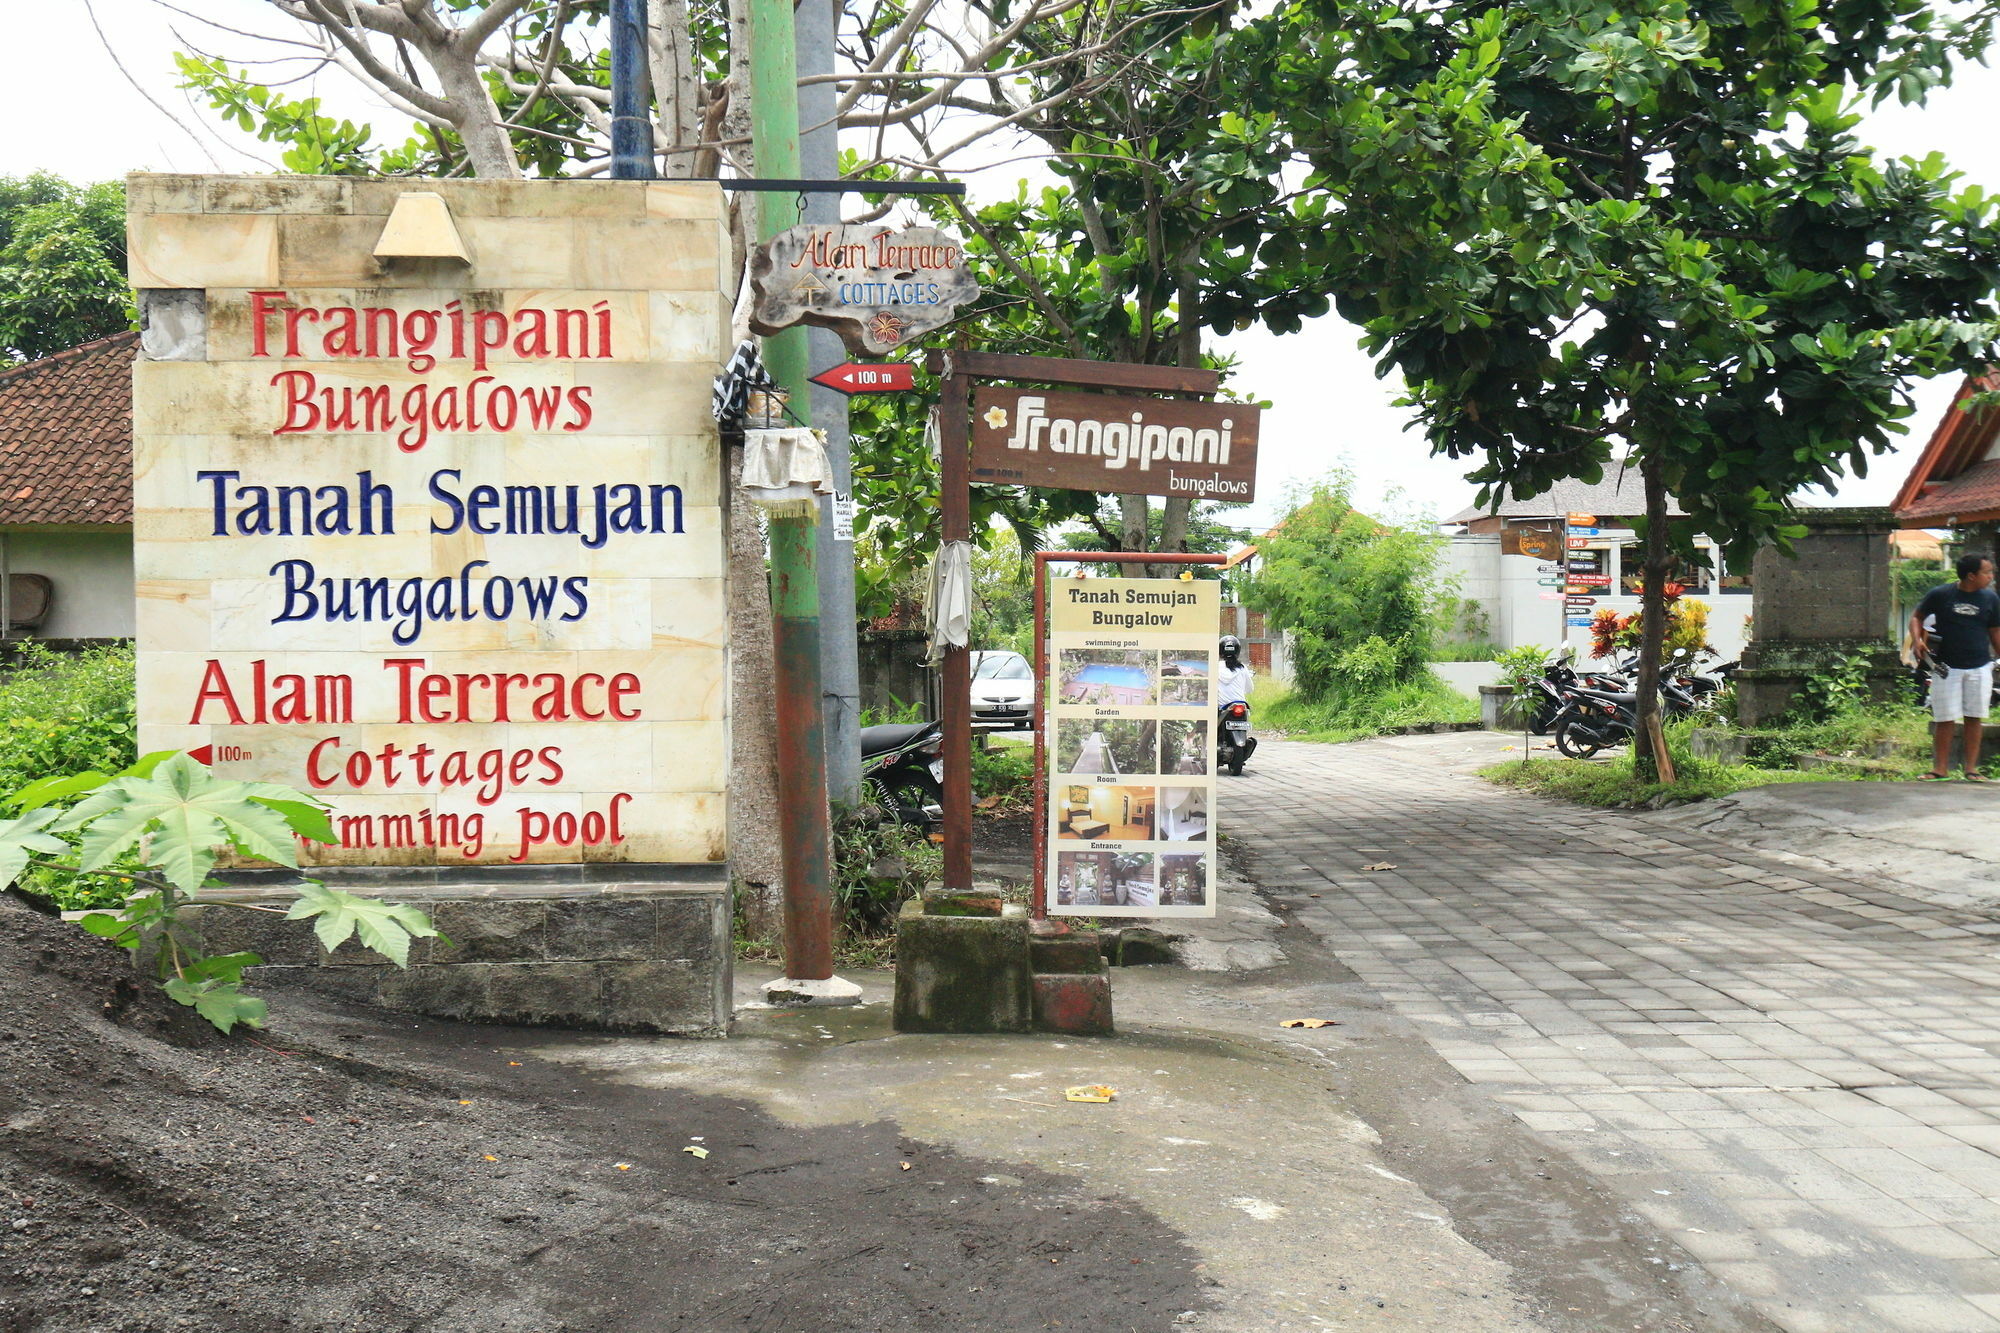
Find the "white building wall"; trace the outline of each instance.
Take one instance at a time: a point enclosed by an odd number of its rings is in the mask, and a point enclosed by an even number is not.
[[[1500,554],[1498,535],[1464,535],[1451,539],[1446,566],[1474,571],[1483,565],[1496,570],[1490,584],[1497,590],[1488,611],[1494,639],[1506,649],[1528,644],[1551,646],[1564,642],[1574,644],[1581,658],[1591,652],[1588,626],[1568,625],[1559,573],[1547,567],[1557,563],[1526,556]],[[1709,607],[1709,640],[1725,661],[1739,657],[1749,637],[1746,621],[1751,609],[1751,595],[1745,591],[1689,593]],[[1610,568],[1611,587],[1593,592],[1594,606],[1576,613],[1579,619],[1606,607],[1622,615],[1639,611],[1641,598],[1622,594],[1623,559],[1638,559],[1637,548],[1629,542],[1614,542]]]
[[[6,564],[10,574],[38,574],[47,577],[54,586],[49,615],[31,637],[45,639],[86,638],[129,638],[136,634],[132,542],[129,531],[66,531],[10,530],[0,534],[6,545]]]

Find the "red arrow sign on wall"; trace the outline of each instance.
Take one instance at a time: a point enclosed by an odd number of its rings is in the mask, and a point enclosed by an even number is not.
[[[914,363],[893,361],[877,363],[843,363],[811,377],[811,382],[844,394],[907,391],[915,389]]]

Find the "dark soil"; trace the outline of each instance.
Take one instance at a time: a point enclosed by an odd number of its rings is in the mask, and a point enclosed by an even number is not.
[[[975,857],[1007,864],[1031,865],[1034,858],[1033,835],[1033,811],[1027,808],[977,811],[973,823],[973,847]]]
[[[121,952],[0,896],[0,1333],[271,1333],[276,1330],[418,1330],[538,1333],[741,1329],[750,1331],[1000,1329],[1162,1330],[1202,1302],[1194,1254],[1157,1219],[1124,1200],[1087,1196],[1072,1182],[1013,1165],[974,1161],[900,1137],[890,1122],[798,1130],[731,1100],[603,1083],[522,1053],[556,1034],[430,1022],[289,995],[275,997],[269,1031],[227,1039],[132,976]],[[1019,1187],[980,1183],[1003,1170]]]

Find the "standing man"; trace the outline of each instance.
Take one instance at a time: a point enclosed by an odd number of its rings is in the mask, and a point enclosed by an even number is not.
[[[1988,781],[1978,771],[1983,726],[1993,685],[1993,663],[2000,650],[2000,596],[1993,591],[1994,561],[1975,554],[1964,554],[1956,561],[1957,582],[1932,589],[1915,608],[1910,625],[1912,640],[1929,663],[1930,698],[1934,721],[1934,764],[1926,780],[1948,779],[1954,732],[1964,722],[1963,774],[1967,781]]]

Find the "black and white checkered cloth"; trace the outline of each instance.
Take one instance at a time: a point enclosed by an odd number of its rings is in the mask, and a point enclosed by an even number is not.
[[[770,383],[754,340],[746,340],[740,343],[714,382],[712,396],[713,415],[720,426],[726,430],[743,426],[750,390]]]

